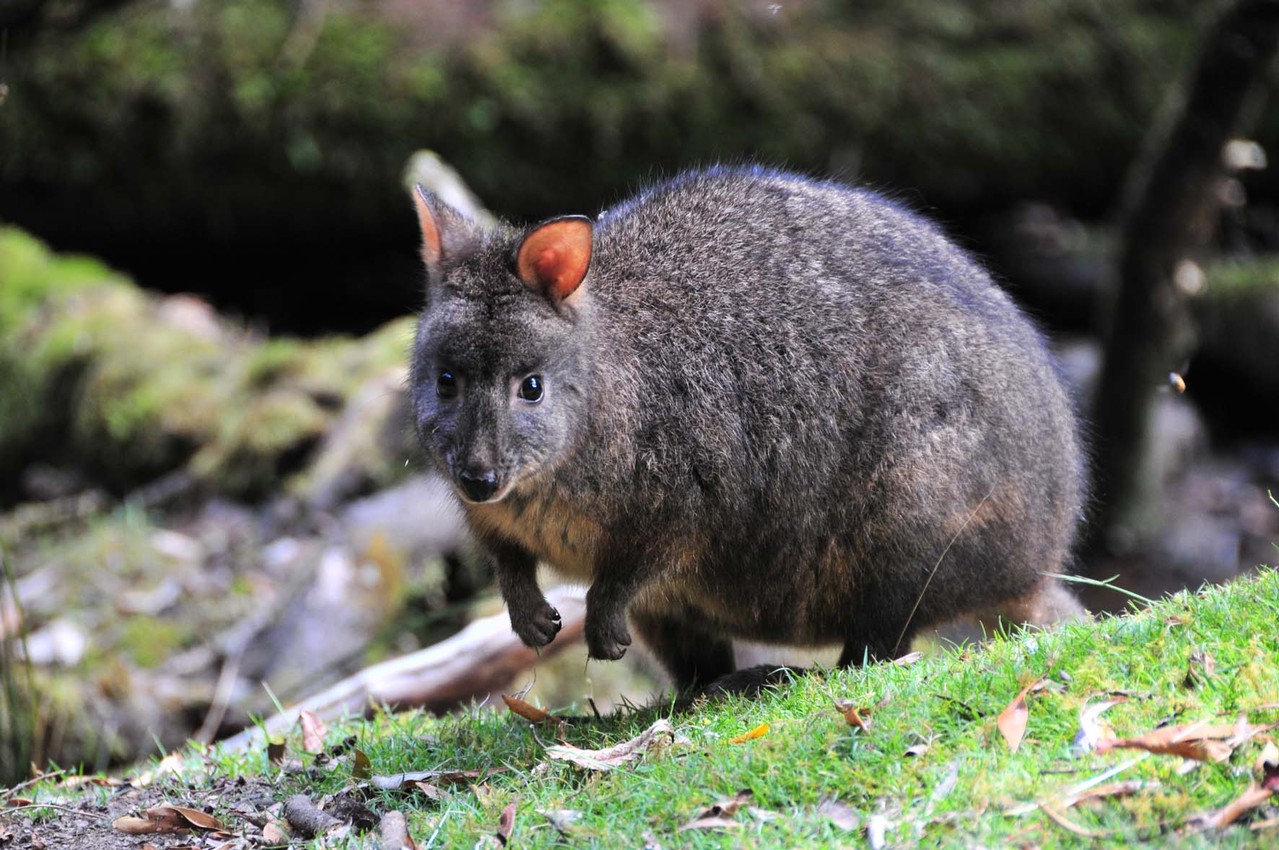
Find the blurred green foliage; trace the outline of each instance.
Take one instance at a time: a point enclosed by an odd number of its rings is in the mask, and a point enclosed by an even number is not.
[[[318,441],[352,397],[369,381],[401,368],[411,333],[407,319],[392,323],[363,339],[329,338],[306,342],[284,339],[269,342],[215,316],[204,305],[190,300],[163,301],[150,296],[94,260],[58,255],[19,229],[0,227],[0,480],[11,486],[22,466],[38,458],[81,466],[112,488],[125,490],[182,467],[220,492],[256,497],[303,469]],[[402,467],[385,468],[384,458],[369,458],[368,473],[384,483],[403,473]]]
[[[671,33],[659,8],[639,0],[551,0],[497,5],[497,23],[462,43],[427,49],[363,7],[333,4],[319,20],[302,16],[286,0],[229,0],[191,4],[137,3],[97,19],[77,34],[49,33],[13,47],[8,98],[0,126],[0,181],[16,188],[50,187],[77,194],[85,228],[172,227],[188,223],[214,231],[257,222],[278,231],[346,227],[370,232],[404,216],[397,178],[411,150],[432,147],[458,168],[488,205],[506,215],[531,216],[609,202],[649,177],[693,163],[748,158],[918,190],[927,202],[948,210],[988,209],[1022,197],[1046,197],[1092,213],[1106,208],[1162,97],[1189,57],[1201,4],[1188,0],[960,0],[869,0],[857,3],[736,4],[713,6],[694,33]]]

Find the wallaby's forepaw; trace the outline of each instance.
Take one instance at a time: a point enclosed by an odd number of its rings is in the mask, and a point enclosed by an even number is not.
[[[538,648],[548,645],[561,629],[561,616],[556,608],[544,601],[530,613],[518,616],[512,611],[512,627],[523,643],[528,646]]]
[[[588,616],[586,626],[586,637],[589,658],[601,660],[616,660],[622,658],[632,641],[624,616],[619,616],[603,620],[592,620],[588,606]]]

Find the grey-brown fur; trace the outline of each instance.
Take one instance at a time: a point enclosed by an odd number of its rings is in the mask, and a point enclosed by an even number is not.
[[[441,473],[457,484],[461,472],[492,474],[497,492],[487,502],[462,501],[470,525],[493,557],[515,631],[533,647],[550,642],[560,624],[535,582],[537,560],[589,585],[586,635],[591,658],[618,659],[631,641],[627,620],[682,687],[701,686],[733,669],[731,637],[798,645],[843,643],[843,664],[904,652],[916,630],[966,615],[1004,611],[1043,623],[1079,610],[1051,575],[1063,569],[1081,511],[1083,467],[1070,404],[1039,334],[980,267],[928,222],[871,192],[761,169],[713,169],[682,175],[602,214],[593,231],[589,271],[579,289],[560,302],[517,278],[514,257],[528,231],[505,226],[483,231],[428,197],[420,204],[439,229],[439,255],[428,258],[429,288],[413,355],[412,392],[421,442]],[[515,389],[530,372],[542,375],[546,396],[536,405],[518,400]],[[437,397],[437,378],[447,368],[462,384],[457,399]]]

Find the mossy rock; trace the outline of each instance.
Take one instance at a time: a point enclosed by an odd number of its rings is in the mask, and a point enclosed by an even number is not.
[[[209,291],[256,287],[231,246],[269,257],[275,249],[320,272],[331,257],[381,251],[405,259],[414,234],[399,176],[412,151],[429,146],[457,168],[492,209],[515,219],[599,209],[661,173],[698,163],[748,158],[864,180],[956,217],[1035,197],[1087,215],[1107,210],[1160,103],[1192,54],[1202,3],[1129,1],[1010,4],[989,0],[778,4],[775,14],[756,4],[722,4],[681,29],[643,0],[571,0],[509,5],[454,43],[422,47],[424,33],[406,32],[367,5],[330,4],[319,18],[298,18],[300,5],[284,0],[231,0],[225,3],[132,4],[73,33],[52,30],[13,42],[0,146],[6,210],[43,233],[114,246],[172,244],[200,254]],[[297,271],[275,308],[284,317],[302,305],[317,310],[308,274]],[[401,280],[343,291],[353,300],[398,288],[394,304],[409,302],[413,281],[404,263]]]
[[[19,230],[0,229],[0,467],[12,480],[23,463],[41,459],[82,468],[114,490],[126,491],[170,471],[185,469],[212,489],[239,496],[257,497],[284,486],[288,477],[304,471],[322,436],[366,384],[406,363],[410,320],[395,322],[364,340],[341,338],[307,341],[262,338],[218,317],[203,303],[187,297],[149,297],[124,278],[89,260],[59,257]],[[392,478],[392,466],[373,443],[365,446],[366,462],[381,482]],[[401,457],[403,443],[384,448]]]

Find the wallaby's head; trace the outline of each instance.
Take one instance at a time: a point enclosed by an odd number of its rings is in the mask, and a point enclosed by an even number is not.
[[[411,392],[417,430],[424,449],[467,502],[497,501],[562,458],[584,416],[592,366],[589,349],[589,296],[582,284],[590,268],[593,226],[587,217],[559,217],[522,231],[503,225],[488,228],[474,223],[419,187],[414,196],[422,234],[422,255],[428,274],[426,306],[420,318],[412,363]]]

